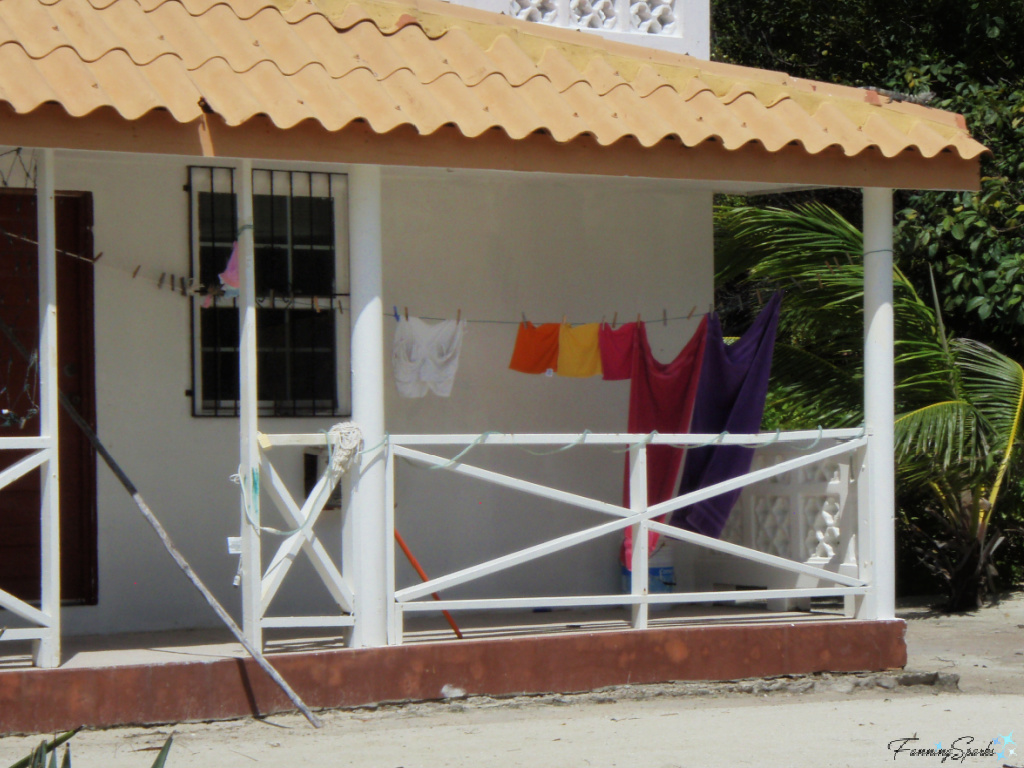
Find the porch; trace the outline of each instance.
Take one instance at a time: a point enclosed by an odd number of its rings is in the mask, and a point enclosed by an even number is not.
[[[255,17],[236,13],[225,24],[256,43],[224,54],[234,75],[198,76],[215,58],[189,63],[164,103],[144,109],[113,86],[71,92],[55,77],[51,104],[11,98],[0,139],[33,155],[20,184],[34,193],[37,215],[39,410],[37,435],[0,436],[0,450],[24,452],[0,472],[0,489],[31,475],[40,477],[39,598],[0,591],[5,624],[0,650],[14,649],[13,668],[0,671],[3,712],[43,711],[48,682],[80,678],[83,689],[132,686],[113,718],[176,719],[180,710],[146,710],[145,692],[187,675],[228,675],[211,717],[279,707],[281,700],[234,659],[203,663],[24,670],[26,643],[39,668],[66,665],[68,635],[112,636],[133,628],[209,627],[213,616],[179,576],[126,497],[146,497],[221,602],[229,604],[254,655],[265,652],[314,707],[438,695],[438,683],[481,693],[578,688],[640,680],[744,676],[825,669],[881,669],[903,663],[902,624],[893,618],[892,189],[976,185],[979,147],[952,116],[905,104],[883,104],[876,93],[791,82],[787,78],[630,48],[422,0],[416,7],[304,6],[267,10],[282,50],[258,44]],[[674,350],[712,303],[712,194],[787,190],[826,184],[864,189],[865,426],[774,434],[622,434],[627,393],[594,380],[548,387],[548,377],[518,378],[505,369],[516,316],[638,311],[663,333],[657,351]],[[56,198],[65,190],[85,191],[101,203],[96,221],[97,329],[98,431],[137,481],[99,473],[99,596],[92,605],[61,606],[60,491],[57,290]],[[386,323],[408,304],[423,317],[462,317],[505,332],[475,343],[464,396],[403,404],[393,392],[386,367]],[[744,475],[656,504],[646,498],[648,447],[738,445],[759,449],[763,460]],[[299,350],[319,362],[324,388],[297,399],[291,385],[262,378],[278,361],[261,344],[257,317],[280,304],[330,328],[332,341]],[[720,540],[663,524],[661,517],[709,497],[747,487],[734,527]],[[256,251],[297,247],[317,266],[332,265],[317,287],[276,294]],[[651,587],[648,532],[670,541],[678,580],[672,592]],[[333,458],[344,446],[328,429],[349,415],[359,438],[347,470],[325,460],[305,483],[307,453]],[[357,49],[378,68],[315,61],[318,47],[303,37],[316,32]],[[238,298],[207,290],[237,242]],[[280,235],[267,221],[279,205],[303,207],[309,223]],[[632,529],[631,576],[621,589],[615,552],[625,530]],[[427,569],[418,577],[395,541],[404,532]],[[157,9],[120,0],[140,23],[163,25]],[[237,336],[205,330],[215,313],[237,319]],[[218,7],[186,9],[186,26],[226,30],[201,18]],[[330,637],[324,650],[287,653],[312,635]],[[133,74],[149,53],[107,57]],[[824,597],[837,601],[829,612],[790,613]],[[444,613],[471,638],[445,642]],[[278,66],[286,43],[303,66]],[[324,67],[330,84],[297,83]],[[715,605],[763,601],[757,613]],[[624,461],[632,492],[619,504]],[[105,8],[89,7],[93,23],[108,24]],[[458,56],[433,49],[461,39]],[[524,661],[504,675],[509,650]],[[81,92],[98,101],[77,112]],[[295,87],[300,99],[270,96]],[[637,199],[643,215],[625,215]],[[138,291],[145,278],[159,293]]]
[[[520,694],[585,691],[609,686],[687,680],[728,680],[779,675],[893,669],[907,663],[902,620],[864,623],[845,619],[835,604],[821,606],[814,612],[769,612],[763,607],[690,607],[657,612],[645,632],[628,631],[631,619],[628,609],[459,616],[465,640],[454,640],[445,622],[414,619],[401,647],[349,650],[334,634],[266,640],[267,656],[309,706],[316,708],[373,706],[380,703],[430,700],[463,695],[510,696]],[[3,733],[44,733],[77,727],[193,721],[267,715],[295,708],[224,629],[67,638],[65,662],[59,670],[34,669],[27,647],[6,657],[0,668],[0,723]]]

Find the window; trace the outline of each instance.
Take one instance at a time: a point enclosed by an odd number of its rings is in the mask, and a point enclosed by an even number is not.
[[[254,251],[257,306],[258,383],[257,390],[260,416],[334,416],[350,414],[348,303],[347,177],[337,173],[253,170]],[[228,291],[223,295],[199,296],[193,300],[193,415],[237,416],[239,395],[238,366],[239,324],[238,299]],[[207,295],[221,284],[218,275],[226,269],[238,231],[234,170],[230,168],[189,167],[189,189],[191,209],[192,275]]]

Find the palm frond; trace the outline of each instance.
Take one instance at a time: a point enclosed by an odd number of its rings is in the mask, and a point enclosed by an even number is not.
[[[895,421],[895,448],[897,461],[901,462],[920,457],[927,458],[932,465],[932,474],[938,468],[947,470],[955,465],[971,461],[972,450],[978,439],[978,412],[972,404],[964,400],[950,400],[930,404],[901,415]]]
[[[1024,370],[1019,363],[979,342],[966,339],[957,339],[953,345],[954,353],[963,371],[962,378],[964,388],[984,418],[990,430],[992,446],[999,461],[999,467],[988,498],[991,511],[994,506],[1021,432],[1024,403]]]

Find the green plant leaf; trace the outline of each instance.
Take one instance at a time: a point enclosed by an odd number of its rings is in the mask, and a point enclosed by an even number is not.
[[[49,742],[42,742],[32,753],[10,765],[9,768],[43,768],[44,763],[41,762],[37,763],[37,753],[41,752],[42,759],[45,759],[46,753],[57,748],[72,738],[81,728],[77,728],[59,735]]]

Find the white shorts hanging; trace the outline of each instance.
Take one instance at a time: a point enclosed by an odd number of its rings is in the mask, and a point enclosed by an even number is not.
[[[466,321],[445,320],[431,325],[416,317],[399,320],[395,331],[392,360],[396,386],[400,395],[409,398],[424,397],[429,390],[440,397],[449,397],[457,370]]]

